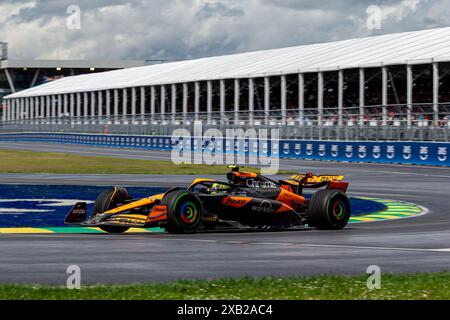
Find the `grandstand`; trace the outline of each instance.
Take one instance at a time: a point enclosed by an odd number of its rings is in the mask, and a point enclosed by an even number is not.
[[[195,120],[202,120],[207,125],[218,127],[281,127],[285,137],[316,139],[391,139],[448,140],[450,128],[450,27],[385,35],[341,41],[199,59],[67,77],[5,96],[7,107],[2,119],[4,131],[17,129],[98,132],[107,125],[110,132],[155,134],[163,134],[175,127],[190,127]]]

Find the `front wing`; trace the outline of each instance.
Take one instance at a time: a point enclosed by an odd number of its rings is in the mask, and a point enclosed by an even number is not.
[[[150,209],[148,214],[138,214],[132,213],[128,210],[122,212],[98,214],[87,220],[87,203],[81,202],[74,205],[65,219],[65,224],[70,225],[79,225],[89,227],[112,226],[121,226],[141,228],[154,227],[167,220],[167,206],[159,204],[154,206]]]

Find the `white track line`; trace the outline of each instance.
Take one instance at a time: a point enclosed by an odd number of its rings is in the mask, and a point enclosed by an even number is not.
[[[181,241],[185,242],[208,243],[236,245],[254,245],[288,247],[296,247],[296,251],[299,248],[312,248],[341,249],[362,250],[389,251],[396,251],[442,253],[450,253],[450,248],[416,248],[372,246],[340,245],[303,243],[289,242],[246,241],[232,240],[199,239],[171,237],[171,238],[159,237],[153,241]],[[109,241],[115,238],[114,240],[135,240],[142,241],[143,237],[117,237],[116,235],[96,234],[97,238],[91,238],[86,235],[79,235],[47,234],[27,234],[26,237],[56,238],[76,239],[80,239],[80,236],[84,236],[84,240],[92,239],[99,240],[97,239]],[[16,234],[0,234],[0,237],[15,236],[19,236]]]

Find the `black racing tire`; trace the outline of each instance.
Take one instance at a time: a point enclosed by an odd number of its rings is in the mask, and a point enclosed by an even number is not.
[[[338,230],[342,229],[347,225],[350,218],[351,212],[350,202],[347,196],[343,193],[337,190],[320,190],[313,195],[308,205],[308,225],[321,230]]]
[[[165,228],[167,232],[175,234],[189,234],[194,233],[198,230],[202,223],[203,208],[200,199],[194,194],[185,190],[176,190],[165,195],[161,203],[167,206],[167,223]]]
[[[124,187],[114,187],[100,193],[95,202],[93,212],[94,216],[105,212],[114,208],[119,204],[130,198],[127,191]],[[98,227],[102,230],[108,233],[120,234],[126,232],[130,227],[116,226],[105,226],[107,225]]]

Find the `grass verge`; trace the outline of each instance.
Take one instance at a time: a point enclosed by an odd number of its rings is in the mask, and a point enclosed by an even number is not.
[[[114,300],[125,299],[161,300],[184,299],[272,299],[295,300],[343,300],[360,299],[364,300],[381,299],[389,300],[394,299],[407,300],[450,299],[450,272],[440,273],[412,274],[402,275],[382,275],[381,290],[369,290],[366,284],[367,276],[327,276],[254,279],[250,278],[203,281],[180,281],[157,284],[97,286],[85,286],[80,290],[69,290],[62,287],[5,285],[0,285],[0,299],[70,299],[110,299]]]
[[[225,174],[230,170],[223,166],[197,165],[176,165],[169,161],[146,160],[124,159],[111,157],[97,156],[83,156],[71,154],[27,151],[0,150],[0,173],[50,173],[73,174],[167,174],[190,175],[220,175]],[[247,168],[248,170],[258,172],[258,169],[252,168]]]

